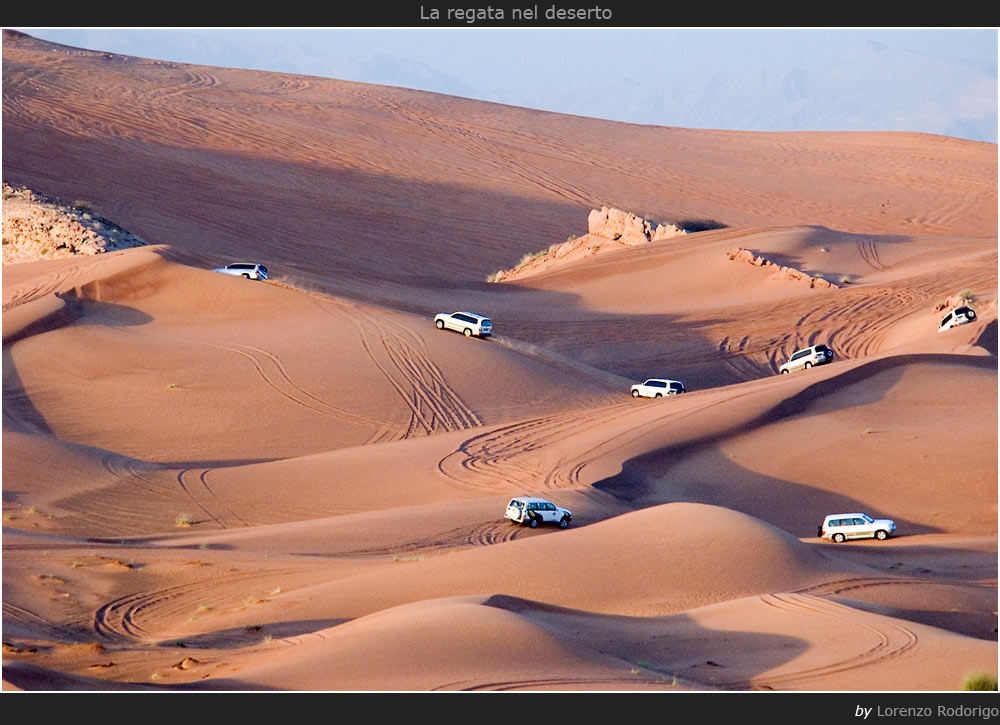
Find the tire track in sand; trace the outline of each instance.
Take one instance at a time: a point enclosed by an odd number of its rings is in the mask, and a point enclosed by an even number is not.
[[[401,438],[410,438],[416,435],[463,430],[482,426],[480,418],[462,399],[427,353],[423,342],[417,334],[402,325],[350,303],[316,299],[318,306],[329,314],[340,315],[350,321],[359,334],[364,351],[387,381],[405,403],[409,412],[409,421]],[[370,442],[378,442],[391,439],[387,431]]]
[[[4,288],[2,310],[3,312],[56,291],[60,287],[64,286],[67,282],[80,274],[81,269],[79,265],[71,265],[57,271],[11,288]]]
[[[751,390],[724,397],[707,397],[696,404],[676,407],[672,396],[656,401],[646,401],[657,407],[638,404],[634,399],[594,409],[552,415],[502,426],[469,439],[439,461],[438,470],[445,476],[463,487],[499,493],[504,491],[521,492],[543,488],[554,490],[582,487],[581,474],[587,466],[674,419],[684,418],[755,393]],[[610,423],[625,423],[616,434],[602,436],[593,446],[583,442],[589,432],[606,427]],[[582,436],[581,443],[574,445],[572,439]]]
[[[296,381],[289,373],[284,362],[278,354],[262,348],[234,342],[215,342],[197,338],[174,335],[170,338],[183,342],[221,350],[238,355],[248,361],[264,383],[279,395],[292,403],[324,416],[331,417],[369,429],[375,429],[369,440],[389,437],[403,426],[382,420],[335,405],[312,393]],[[140,334],[123,328],[115,328],[124,334]]]
[[[182,490],[200,510],[220,527],[224,529],[236,525],[250,527],[254,525],[242,517],[229,505],[219,498],[209,484],[207,478],[208,474],[214,469],[209,468],[201,469],[198,475],[198,484],[189,485],[187,474],[196,469],[186,468],[177,473],[177,480]],[[220,508],[225,510],[220,512]]]
[[[473,526],[459,527],[405,542],[338,551],[337,556],[383,557],[390,556],[404,560],[408,558],[420,559],[427,554],[439,554],[448,549],[458,549],[473,546],[490,546],[518,539],[525,533],[523,528],[506,521],[489,521]]]
[[[158,637],[157,626],[169,627],[176,622],[189,620],[192,613],[200,608],[210,611],[218,610],[233,599],[232,591],[235,586],[257,582],[257,586],[243,587],[247,590],[267,589],[266,580],[283,577],[294,571],[290,570],[267,571],[266,575],[253,571],[211,577],[162,589],[136,592],[119,597],[105,603],[95,610],[91,622],[92,629],[102,638],[113,643],[126,644],[149,641]],[[237,645],[245,643],[245,637],[236,634],[228,638],[213,631],[213,639],[230,639]],[[254,599],[254,603],[262,600]]]
[[[769,687],[773,689],[797,685],[812,680],[856,669],[872,666],[903,655],[918,646],[920,640],[913,631],[888,618],[863,612],[819,597],[797,593],[765,594],[760,600],[767,606],[779,610],[784,617],[826,620],[833,620],[832,625],[839,627],[847,626],[854,631],[849,640],[857,643],[858,649],[854,654],[824,664],[797,670],[785,674],[765,675],[745,681],[713,681],[713,683],[733,687]],[[831,625],[820,623],[820,627]]]

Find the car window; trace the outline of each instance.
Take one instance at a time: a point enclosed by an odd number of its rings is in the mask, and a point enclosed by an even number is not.
[[[838,527],[843,525],[842,523],[843,519],[835,519],[830,521],[830,526],[833,527]]]
[[[874,519],[866,515],[865,514],[862,518],[863,522],[871,524],[872,523],[874,523]]]
[[[855,525],[861,525],[865,524],[865,520],[861,518],[856,518],[852,519],[852,524]]]
[[[791,357],[791,361],[794,361],[799,359],[803,357],[808,354],[808,350],[804,350],[806,351],[801,351],[797,352]]]
[[[673,383],[669,386],[671,390],[676,391],[680,391],[683,387],[681,384],[677,383]]]
[[[826,345],[818,345],[813,349],[817,352],[824,352],[828,350],[828,349]]]
[[[963,315],[967,313],[969,311],[969,307],[961,307],[957,308],[952,312],[955,314],[959,314]]]
[[[950,312],[949,314],[944,317],[941,322],[941,326],[945,324],[951,319],[952,315]]]
[[[650,383],[651,388],[652,387],[663,388],[667,388],[667,384],[662,381],[654,381]]]

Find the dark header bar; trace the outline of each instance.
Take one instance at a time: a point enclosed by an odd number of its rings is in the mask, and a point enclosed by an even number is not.
[[[628,19],[633,14],[622,11],[621,7],[613,3],[588,2],[581,0],[577,3],[531,2],[517,3],[474,5],[450,5],[429,0],[418,4],[413,19],[418,26],[473,27],[616,27],[636,24]],[[647,25],[649,18],[648,12],[640,25]]]

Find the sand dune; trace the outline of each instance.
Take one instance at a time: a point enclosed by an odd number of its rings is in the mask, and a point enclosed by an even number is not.
[[[970,672],[997,673],[997,146],[916,133],[749,133],[635,126],[336,80],[170,63],[78,50],[4,32],[4,181],[86,204],[150,243],[140,248],[3,266],[4,690],[614,690],[957,690]],[[706,230],[542,266],[530,276],[489,284],[487,275],[587,229],[587,213],[606,205]],[[896,537],[834,545],[815,536],[824,514],[860,511],[896,520]],[[514,495],[540,495],[574,512],[569,528],[517,526],[502,517]],[[495,335],[481,340],[434,328],[433,314],[464,309],[491,316]],[[777,369],[798,348],[819,343],[835,349],[834,363],[784,376]],[[680,378],[690,392],[665,400],[632,399],[627,388],[650,377]],[[735,247],[837,286],[820,288],[729,256]],[[938,333],[943,304],[971,298],[975,322]],[[267,263],[271,278],[257,283],[210,271],[225,262]]]

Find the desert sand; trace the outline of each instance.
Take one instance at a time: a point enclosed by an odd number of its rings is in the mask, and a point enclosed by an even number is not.
[[[141,247],[3,266],[3,688],[8,690],[583,691],[957,691],[970,673],[997,674],[997,145],[914,133],[759,133],[635,126],[381,86],[264,72],[186,65],[69,48],[3,32],[3,181],[76,201],[147,242]],[[526,254],[586,234],[590,212],[610,207],[692,231],[678,236],[535,263],[530,275],[486,282]],[[896,520],[897,536],[835,544],[816,535],[824,515],[856,511]],[[514,495],[538,495],[574,512],[569,528],[519,526],[503,519],[505,504]],[[490,315],[495,335],[483,340],[434,328],[433,315],[457,309]],[[777,369],[797,349],[819,342],[836,351],[833,363],[784,376]],[[683,380],[689,393],[660,400],[630,398],[629,386],[652,376]],[[817,287],[729,256],[737,248],[835,286]],[[265,263],[272,275],[259,283],[210,271],[232,260]],[[942,310],[971,298],[976,321],[938,333]]]

